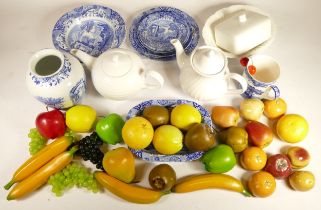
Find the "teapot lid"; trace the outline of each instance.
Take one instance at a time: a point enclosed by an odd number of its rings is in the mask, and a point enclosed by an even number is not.
[[[195,71],[204,76],[209,76],[214,75],[222,71],[227,63],[227,59],[223,53],[217,48],[209,46],[202,46],[204,47],[200,47],[194,51],[191,57],[191,62],[193,67]]]
[[[132,58],[128,52],[126,51],[113,49],[108,52],[102,54],[99,58],[101,62],[101,67],[105,73],[109,76],[113,77],[117,77],[125,75],[132,68],[133,64]]]

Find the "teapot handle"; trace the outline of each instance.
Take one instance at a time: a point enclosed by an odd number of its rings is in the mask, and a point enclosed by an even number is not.
[[[228,89],[228,93],[235,94],[241,94],[246,91],[247,87],[248,86],[245,78],[238,74],[234,73],[231,73],[227,74],[228,81],[229,79],[233,79],[235,80],[240,84],[241,88],[232,89]]]
[[[145,81],[144,88],[149,89],[158,89],[162,87],[164,83],[164,80],[163,76],[159,73],[155,71],[150,70],[145,73]]]

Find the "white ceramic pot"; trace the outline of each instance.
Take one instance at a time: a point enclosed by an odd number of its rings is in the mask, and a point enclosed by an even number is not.
[[[68,108],[78,103],[79,103],[85,92],[86,86],[86,79],[84,69],[78,60],[72,56],[61,52],[55,49],[44,49],[35,53],[31,58],[29,62],[29,68],[26,75],[26,82],[29,92],[38,100],[47,106],[60,109]]]

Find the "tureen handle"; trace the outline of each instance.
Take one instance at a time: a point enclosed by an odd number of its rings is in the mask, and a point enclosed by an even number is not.
[[[162,87],[164,83],[164,81],[163,76],[159,73],[155,71],[149,70],[151,71],[146,71],[145,76],[145,81],[144,88],[151,89],[158,89]]]
[[[247,87],[247,83],[245,78],[238,74],[234,73],[230,73],[226,75],[228,80],[229,83],[231,78],[232,79],[235,80],[240,84],[241,88],[232,89],[228,89],[228,93],[235,94],[241,94],[246,91]]]

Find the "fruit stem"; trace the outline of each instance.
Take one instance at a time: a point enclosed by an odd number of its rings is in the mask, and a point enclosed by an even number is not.
[[[78,150],[78,147],[77,146],[73,146],[68,152],[72,155]]]
[[[244,189],[242,192],[242,194],[246,196],[247,197],[252,197],[253,196],[248,190]]]
[[[12,180],[4,186],[4,189],[9,190],[7,189],[11,189],[10,188],[15,182],[16,181]]]

